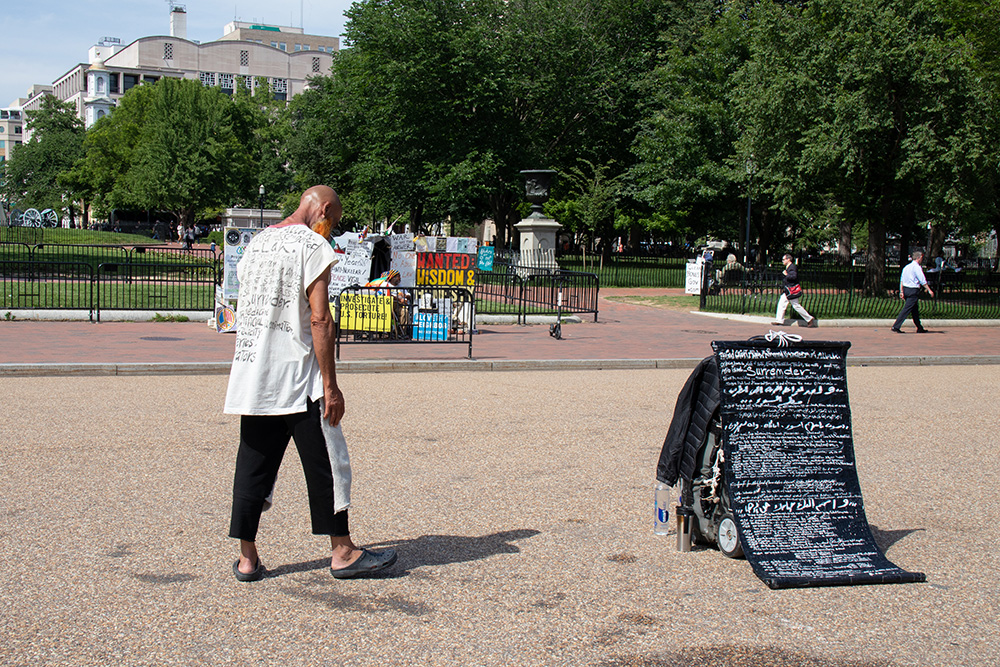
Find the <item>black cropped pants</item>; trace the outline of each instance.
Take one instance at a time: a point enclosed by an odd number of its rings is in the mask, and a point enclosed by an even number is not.
[[[265,498],[271,493],[289,440],[293,438],[304,470],[308,494],[313,535],[349,536],[348,510],[334,514],[333,478],[326,442],[322,430],[319,403],[309,400],[306,412],[275,416],[241,415],[240,441],[234,477],[230,537],[255,542]]]

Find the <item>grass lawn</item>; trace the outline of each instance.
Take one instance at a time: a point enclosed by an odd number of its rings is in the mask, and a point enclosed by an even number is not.
[[[101,309],[138,310],[214,310],[215,286],[210,284],[146,283],[101,283],[99,301]],[[98,303],[98,287],[89,282],[13,281],[0,279],[0,309],[89,309]]]

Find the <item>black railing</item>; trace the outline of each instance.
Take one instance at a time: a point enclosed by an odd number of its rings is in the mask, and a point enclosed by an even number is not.
[[[497,250],[492,272],[477,271],[475,291],[477,311],[482,314],[514,315],[519,323],[524,323],[530,314],[551,314],[561,310],[568,313],[592,313],[596,322],[598,317],[598,298],[600,282],[596,274],[566,270],[557,264],[552,254],[544,252],[524,253]]]
[[[899,311],[902,305],[898,295],[898,267],[887,270],[885,291],[877,294],[866,294],[864,288],[864,267],[799,266],[797,271],[804,290],[801,303],[813,315],[819,318],[838,318],[892,319]],[[941,319],[983,319],[1000,317],[1000,275],[986,270],[975,269],[961,271],[925,272],[936,297],[921,300],[921,317]],[[731,276],[710,275],[704,309],[709,311],[774,316],[781,291],[783,266],[754,267]]]
[[[0,260],[0,280],[2,309],[46,310],[59,309],[88,310],[90,319],[94,318],[94,268],[87,263],[73,262],[49,262]]]
[[[99,265],[96,277],[96,307],[98,322],[101,310],[180,311],[210,311],[214,309],[216,273],[212,265],[200,264],[169,264],[128,262],[123,264],[107,263]]]
[[[475,305],[472,292],[464,288],[427,286],[408,288],[383,288],[354,286],[344,289],[332,304],[337,325],[336,358],[340,358],[340,345],[352,343],[387,343],[398,344],[421,343],[446,343],[468,345],[468,357],[472,358],[472,336],[475,318]]]

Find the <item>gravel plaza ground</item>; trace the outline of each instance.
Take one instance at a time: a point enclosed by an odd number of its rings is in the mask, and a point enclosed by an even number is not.
[[[336,581],[327,573],[328,540],[310,535],[304,483],[296,454],[286,455],[274,508],[264,515],[259,543],[268,578],[242,585],[231,576],[236,544],[226,537],[238,419],[221,413],[226,375],[0,376],[4,404],[0,520],[0,603],[5,611],[0,638],[0,665],[385,665],[806,666],[996,665],[1000,604],[995,518],[1000,513],[999,462],[994,454],[1000,404],[992,329],[977,349],[962,340],[972,330],[941,333],[956,349],[921,349],[897,363],[849,367],[848,376],[858,473],[876,540],[898,566],[927,573],[927,583],[772,591],[756,578],[745,560],[727,560],[712,548],[679,554],[673,537],[652,534],[652,495],[656,460],[687,368],[423,372],[380,372],[360,364],[340,377],[349,410],[344,422],[355,473],[352,530],[359,545],[397,548],[400,561],[382,577]],[[0,323],[0,365],[29,361],[11,350],[15,329]],[[510,327],[502,335],[551,344],[543,327]],[[566,326],[565,358],[575,337],[598,336],[600,325]],[[718,337],[744,338],[745,323],[714,325]],[[802,330],[810,337],[849,340],[852,330]],[[140,334],[103,323],[86,327],[124,337]],[[932,336],[891,337],[916,345],[944,345]],[[707,344],[687,348],[677,341],[682,358],[706,356]],[[78,348],[77,361],[95,361],[99,346]],[[524,346],[522,360],[545,359],[536,347]],[[61,323],[45,323],[58,344]],[[24,338],[25,353],[44,345]]]

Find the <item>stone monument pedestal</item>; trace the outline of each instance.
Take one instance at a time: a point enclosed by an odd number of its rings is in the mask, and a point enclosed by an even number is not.
[[[555,270],[558,266],[555,259],[556,239],[557,232],[562,226],[553,219],[542,217],[537,217],[533,214],[513,226],[520,232],[520,256],[522,266]]]

